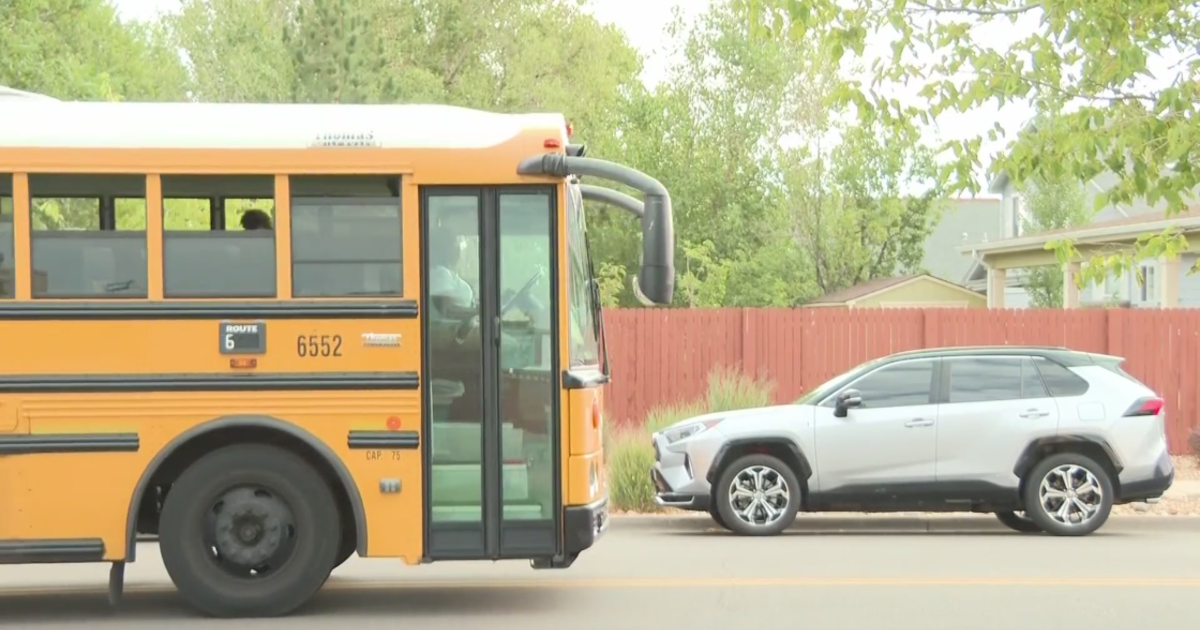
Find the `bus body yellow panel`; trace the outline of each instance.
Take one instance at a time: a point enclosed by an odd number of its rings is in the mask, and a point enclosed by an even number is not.
[[[9,491],[5,493],[5,518],[0,519],[0,539],[84,539],[98,537],[104,542],[104,560],[125,560],[130,504],[140,480],[156,456],[184,434],[207,423],[235,418],[275,420],[285,422],[331,448],[360,490],[367,530],[379,533],[368,541],[368,556],[417,558],[421,553],[421,469],[419,451],[350,450],[346,443],[351,430],[386,431],[388,417],[408,418],[403,428],[419,431],[420,403],[418,390],[398,392],[347,391],[343,392],[298,391],[203,393],[67,394],[23,396],[19,403],[8,397],[3,406],[16,405],[28,421],[31,437],[136,435],[135,452],[45,453],[0,458],[0,469]],[[381,478],[400,478],[412,487],[395,495],[383,495],[377,490]]]
[[[136,560],[138,535],[158,535],[164,563],[187,601],[211,615],[281,616],[303,604],[350,555],[399,558],[410,565],[441,560],[524,559],[537,568],[567,568],[605,532],[608,512],[603,443],[604,389],[608,379],[599,296],[586,236],[582,198],[611,203],[642,217],[647,296],[669,303],[673,272],[669,197],[660,183],[628,167],[584,157],[560,114],[500,114],[428,105],[381,106],[101,103],[9,99],[0,105],[0,119],[23,121],[0,129],[0,485],[0,564],[112,562],[111,592],[119,593],[125,562]],[[626,195],[583,190],[581,174],[619,182],[646,194],[644,204]],[[255,589],[237,586],[268,573]]]

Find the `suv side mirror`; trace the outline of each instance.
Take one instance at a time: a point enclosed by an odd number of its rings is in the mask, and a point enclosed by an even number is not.
[[[860,392],[854,389],[848,389],[838,394],[835,407],[834,414],[837,417],[846,417],[850,408],[859,407],[862,403],[862,398]]]

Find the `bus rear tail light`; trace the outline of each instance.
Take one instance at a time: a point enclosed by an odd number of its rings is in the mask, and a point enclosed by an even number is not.
[[[1162,413],[1164,406],[1164,399],[1157,397],[1145,397],[1137,400],[1122,416],[1127,417],[1150,416],[1157,416]]]
[[[599,429],[601,422],[601,418],[600,407],[598,401],[593,400],[591,419],[592,425],[594,429]]]

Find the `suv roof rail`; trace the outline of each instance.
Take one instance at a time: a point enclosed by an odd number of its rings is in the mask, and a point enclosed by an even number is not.
[[[961,352],[996,350],[1009,350],[1013,351],[1022,350],[1064,351],[1069,352],[1081,352],[1065,346],[1035,345],[1017,344],[1009,345],[996,344],[992,345],[950,346],[942,346],[906,351],[895,353],[896,356],[914,354],[949,352]]]

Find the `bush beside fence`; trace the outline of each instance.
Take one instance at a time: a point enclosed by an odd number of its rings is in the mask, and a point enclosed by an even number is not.
[[[615,510],[636,512],[651,512],[659,510],[653,500],[654,490],[648,475],[654,459],[650,438],[651,433],[683,420],[704,414],[769,405],[773,398],[774,383],[764,378],[750,378],[736,369],[719,367],[709,372],[704,397],[694,400],[663,405],[651,410],[643,422],[615,426],[605,435],[610,499]]]

